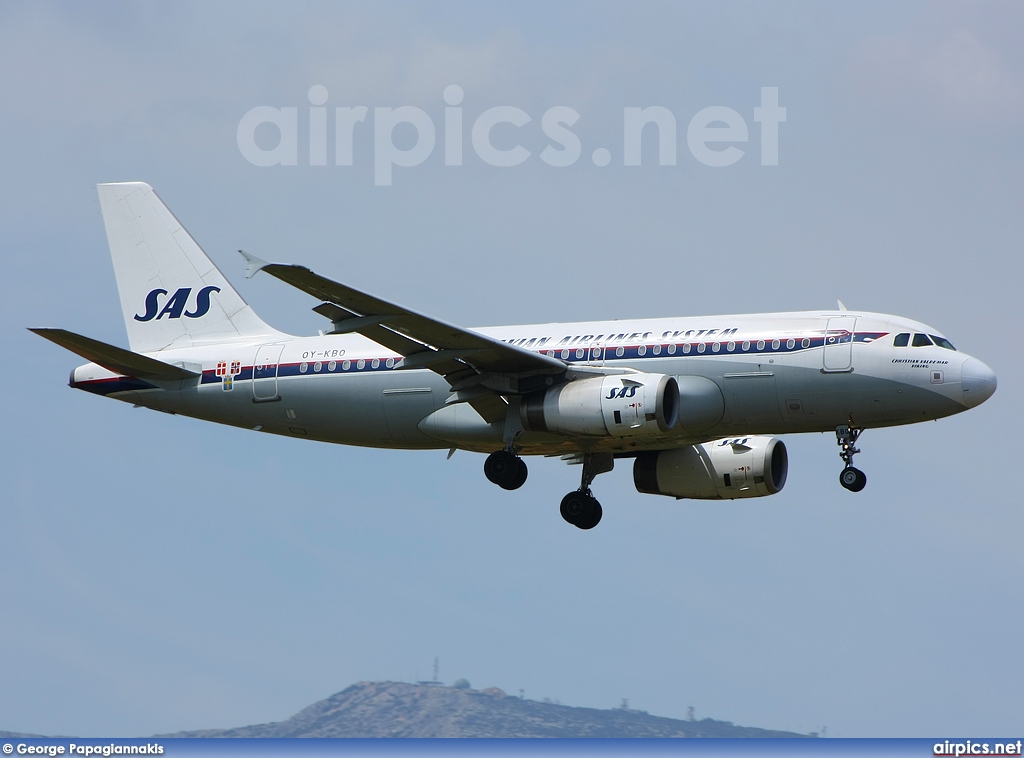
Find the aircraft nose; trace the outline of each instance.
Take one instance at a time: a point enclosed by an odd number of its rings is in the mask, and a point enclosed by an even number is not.
[[[976,407],[993,395],[997,386],[997,378],[993,371],[984,363],[974,358],[968,358],[962,366],[962,381],[963,401],[968,408]]]

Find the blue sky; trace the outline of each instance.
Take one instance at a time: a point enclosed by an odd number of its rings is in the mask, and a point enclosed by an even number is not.
[[[5,273],[0,282],[0,340],[17,379],[5,384],[0,469],[7,484],[0,513],[0,729],[52,734],[135,735],[278,720],[358,680],[427,678],[438,655],[442,678],[595,708],[629,704],[659,715],[713,717],[747,725],[857,737],[1020,733],[1024,565],[1015,430],[1021,427],[1021,354],[1012,337],[1021,281],[1024,55],[1018,43],[1024,12],[1012,2],[871,4],[713,3],[578,4],[181,3],[9,4],[0,7],[0,132],[7,146],[0,186]],[[586,534],[562,523],[556,502],[578,483],[578,471],[551,459],[534,462],[525,488],[506,494],[482,478],[482,456],[352,449],[281,439],[141,410],[66,388],[76,358],[24,330],[57,325],[126,346],[94,184],[122,180],[148,181],[265,320],[300,335],[324,328],[311,300],[266,276],[246,281],[238,247],[270,260],[293,262],[455,324],[477,325],[831,308],[839,297],[850,307],[924,320],[997,371],[1000,391],[978,410],[936,423],[864,433],[859,461],[871,482],[857,497],[838,487],[839,457],[831,434],[788,438],[792,472],[781,495],[747,503],[687,503],[637,494],[626,465],[596,481],[606,518]],[[420,166],[395,169],[391,187],[374,186],[373,108],[419,107],[438,125],[439,145]],[[365,105],[371,114],[354,136],[354,166],[308,165],[308,88],[326,86],[328,108]],[[236,129],[245,113],[258,106],[299,109],[299,165],[257,167],[242,157]],[[729,168],[706,167],[687,150],[686,124],[708,106],[733,108],[751,130],[743,157]],[[623,110],[659,105],[679,123],[677,165],[659,166],[647,136],[642,167],[623,167]],[[494,130],[495,143],[524,145],[533,155],[514,168],[490,167],[469,152],[469,125],[493,106],[522,108],[532,122]],[[543,112],[558,105],[576,109],[582,158],[562,169],[541,162]],[[762,87],[776,87],[788,118],[780,127],[779,166],[761,166],[754,113]],[[445,166],[440,142],[445,86],[464,88],[465,165]],[[598,146],[612,152],[607,168],[589,159]]]

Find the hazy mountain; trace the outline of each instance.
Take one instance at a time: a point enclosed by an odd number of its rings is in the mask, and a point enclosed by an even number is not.
[[[479,691],[463,687],[387,682],[361,682],[304,709],[285,721],[228,729],[192,731],[158,736],[167,737],[288,737],[347,738],[393,737],[421,738],[492,737],[520,738],[539,737],[807,737],[796,733],[736,726],[731,723],[709,719],[690,721],[653,716],[644,712],[621,708],[608,710],[574,707],[513,697],[495,688]]]
[[[41,735],[4,731],[0,731],[0,740],[23,739],[47,739],[47,737]]]

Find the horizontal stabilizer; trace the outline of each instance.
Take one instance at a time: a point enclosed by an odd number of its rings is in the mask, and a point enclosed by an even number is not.
[[[107,369],[123,375],[149,380],[179,381],[199,376],[198,373],[173,365],[65,330],[52,328],[30,328],[31,331],[73,352],[82,357]]]

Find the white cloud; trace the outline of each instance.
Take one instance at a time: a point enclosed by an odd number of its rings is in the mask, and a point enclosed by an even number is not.
[[[851,72],[854,88],[882,102],[887,107],[921,109],[923,114],[937,115],[959,124],[976,124],[980,121],[1018,121],[1024,114],[1024,85],[1020,68],[1013,59],[1016,53],[997,34],[1000,23],[1010,23],[1010,19],[994,17],[953,18],[950,14],[940,14],[940,21],[923,22],[898,35],[877,36],[866,41],[855,52]]]

